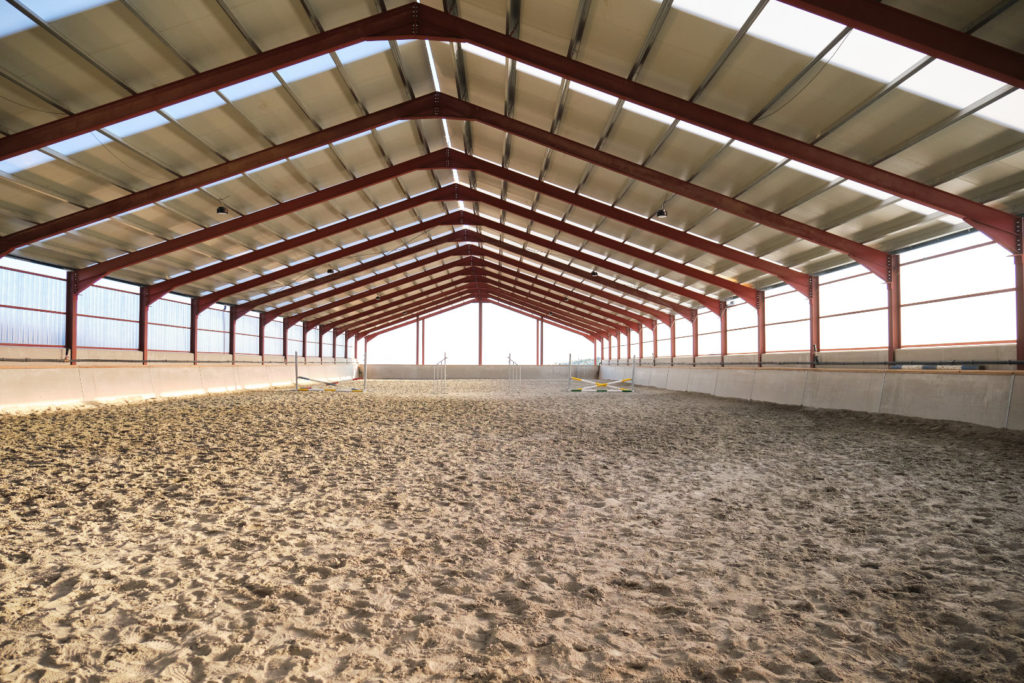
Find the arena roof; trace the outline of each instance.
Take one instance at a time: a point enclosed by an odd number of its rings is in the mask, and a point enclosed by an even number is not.
[[[872,2],[868,0],[541,0],[341,3],[324,0],[66,0],[7,0],[0,17],[0,252],[69,268],[75,293],[107,276],[145,285],[149,302],[171,291],[196,297],[196,311],[218,302],[364,337],[466,301],[490,300],[595,338],[738,299],[757,306],[759,290],[782,282],[808,294],[811,275],[854,262],[886,279],[890,252],[974,228],[1018,254],[1024,198],[1024,1],[982,0]]]

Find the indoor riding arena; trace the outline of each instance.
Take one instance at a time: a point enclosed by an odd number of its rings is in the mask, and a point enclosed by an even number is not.
[[[351,0],[0,0],[0,681],[521,680],[1010,682],[1024,680],[1024,37],[1024,0]]]

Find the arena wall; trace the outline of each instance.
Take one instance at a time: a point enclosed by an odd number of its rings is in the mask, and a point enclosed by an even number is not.
[[[15,411],[59,405],[79,405],[94,402],[129,400],[211,393],[292,385],[295,381],[295,365],[282,363],[266,365],[183,365],[110,366],[10,367],[0,368],[0,411]],[[358,366],[354,360],[326,361],[322,363],[311,359],[309,363],[298,363],[298,374],[313,379],[329,381],[351,379],[357,376]],[[314,384],[303,380],[301,384]]]
[[[838,409],[965,422],[994,427],[1024,430],[1024,372],[1002,371],[890,370],[876,369],[694,367],[688,365],[644,366],[635,368],[636,385],[707,394],[725,397],[828,409]],[[601,365],[600,379],[620,379],[629,376],[635,369],[627,365]]]

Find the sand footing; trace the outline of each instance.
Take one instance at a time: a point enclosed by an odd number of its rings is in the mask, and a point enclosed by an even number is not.
[[[654,390],[628,394],[569,394],[563,382],[529,382],[510,394],[501,381],[449,381],[447,394],[434,394],[430,382],[371,382],[367,395],[257,391],[0,417],[0,680],[357,680],[487,679],[508,680],[1024,681],[1024,434],[957,424],[794,408]]]

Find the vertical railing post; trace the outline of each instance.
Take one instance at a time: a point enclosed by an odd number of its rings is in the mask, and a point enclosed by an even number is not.
[[[1015,220],[1015,248],[1016,252],[1013,256],[1015,271],[1015,297],[1016,319],[1016,358],[1018,370],[1024,370],[1024,216],[1017,216]]]
[[[141,361],[143,365],[148,365],[148,328],[149,294],[150,289],[148,285],[141,285],[139,293],[139,306],[138,349],[141,353]]]
[[[810,311],[809,315],[810,329],[810,355],[809,364],[812,369],[817,366],[817,356],[820,349],[820,289],[819,278],[816,276],[809,276],[809,295],[808,293]]]
[[[78,273],[74,270],[67,271],[66,288],[65,315],[65,357],[71,365],[77,365],[78,359],[77,336],[77,315],[79,288]]]
[[[895,363],[897,350],[901,347],[901,296],[900,273],[900,258],[898,254],[887,254],[887,280],[888,334],[888,360],[890,364]]]

